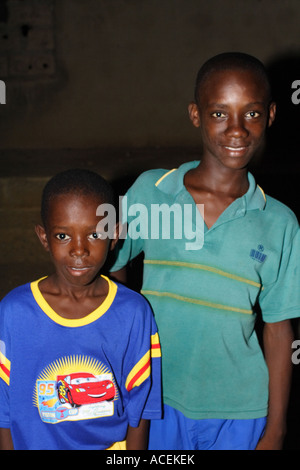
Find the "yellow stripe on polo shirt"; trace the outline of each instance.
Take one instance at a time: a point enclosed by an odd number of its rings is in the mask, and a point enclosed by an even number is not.
[[[155,184],[156,187],[170,174],[176,170],[178,169],[176,168],[175,168],[171,170],[166,173],[160,178],[159,179]]]
[[[201,270],[208,271],[212,273],[220,275],[224,277],[254,286],[260,288],[262,287],[260,283],[251,280],[225,271],[220,270],[220,269],[205,265],[194,263],[183,262],[177,261],[159,260],[155,260],[145,259],[144,264],[158,265],[176,267],[182,267]]]
[[[258,185],[257,185],[261,192],[266,203],[266,196],[264,190]]]
[[[240,308],[211,302],[189,297],[179,295],[174,293],[168,292],[164,292],[149,290],[142,290],[141,293],[146,296],[166,297],[171,298],[175,300],[181,301],[212,308],[216,309],[245,314],[253,314],[253,310]]]

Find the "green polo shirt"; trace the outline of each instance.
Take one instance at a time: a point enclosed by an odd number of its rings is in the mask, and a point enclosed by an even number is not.
[[[299,225],[293,212],[283,204],[265,194],[249,172],[249,189],[245,195],[235,200],[222,214],[211,228],[207,228],[191,196],[184,186],[184,175],[188,170],[197,166],[200,162],[189,162],[174,170],[153,170],[143,173],[132,186],[123,200],[123,219],[128,221],[128,232],[126,238],[120,242],[118,257],[112,271],[118,270],[140,253],[144,252],[144,269],[142,293],[149,301],[153,309],[159,332],[162,350],[163,395],[165,403],[183,412],[187,417],[195,419],[211,418],[234,419],[259,418],[267,415],[268,395],[268,370],[254,329],[259,305],[264,322],[276,322],[299,316],[300,306],[299,290],[300,282],[299,262],[300,246]],[[157,216],[158,207],[171,208],[169,227],[166,214],[163,222]],[[194,233],[195,241],[190,238]]]

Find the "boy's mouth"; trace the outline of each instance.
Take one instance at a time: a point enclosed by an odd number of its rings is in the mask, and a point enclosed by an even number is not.
[[[90,268],[87,266],[85,267],[79,267],[81,268],[77,267],[71,267],[72,270],[84,270]]]
[[[92,268],[89,266],[75,267],[69,266],[68,268],[72,273],[77,274],[81,274],[88,271],[88,270]]]
[[[248,147],[246,146],[223,146],[227,149],[233,151],[241,151],[246,149]]]
[[[236,155],[238,156],[245,153],[249,147],[244,145],[245,146],[224,146],[224,149],[232,154],[233,156]]]

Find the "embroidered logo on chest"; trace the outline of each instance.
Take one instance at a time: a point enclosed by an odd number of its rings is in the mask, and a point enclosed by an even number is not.
[[[258,249],[251,249],[250,252],[250,257],[254,260],[260,262],[258,263],[262,263],[266,260],[267,256],[267,255],[263,253],[264,251],[264,246],[260,244],[259,244],[257,248]]]

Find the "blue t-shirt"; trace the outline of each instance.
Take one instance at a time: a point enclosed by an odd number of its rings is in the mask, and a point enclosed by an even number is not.
[[[53,450],[92,449],[106,449],[114,443],[125,440],[128,424],[136,428],[141,418],[152,419],[161,418],[160,348],[156,325],[150,308],[144,297],[106,278],[109,285],[109,292],[104,302],[93,312],[79,320],[62,318],[47,303],[39,290],[38,281],[14,289],[0,302],[0,427],[10,428],[15,449],[28,450],[49,449]]]

